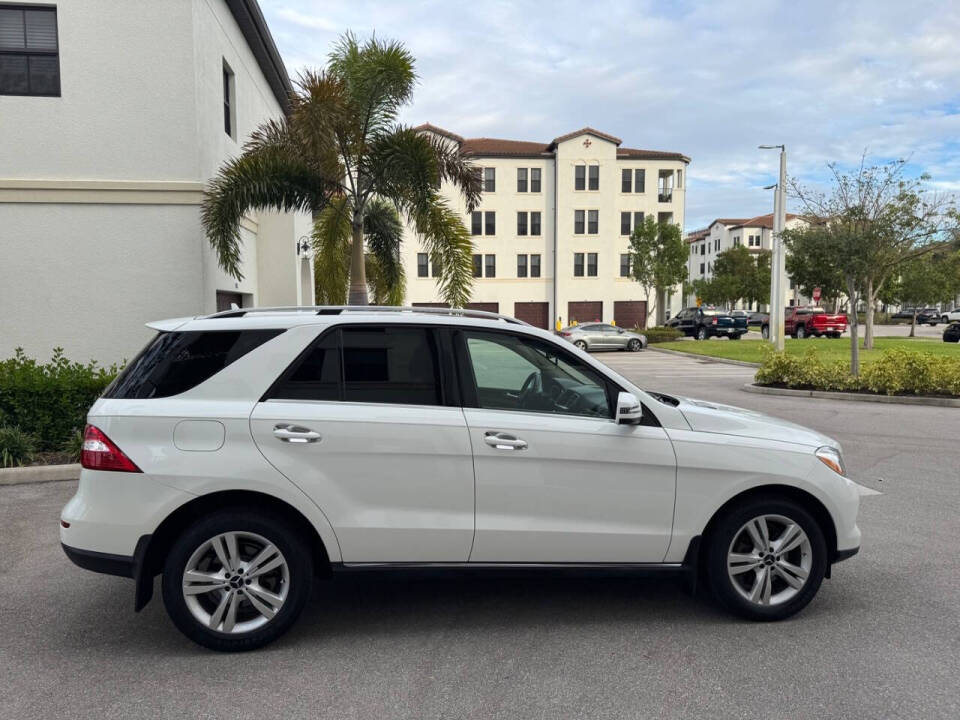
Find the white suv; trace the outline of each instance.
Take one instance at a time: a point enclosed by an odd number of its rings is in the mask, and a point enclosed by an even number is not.
[[[725,607],[756,620],[787,618],[810,602],[833,563],[857,553],[860,486],[847,478],[837,442],[816,432],[749,411],[644,391],[576,347],[511,318],[471,311],[340,307],[227,311],[213,316],[150,323],[159,332],[89,411],[78,491],[61,513],[61,540],[68,557],[83,568],[134,578],[137,611],[151,599],[154,576],[162,574],[162,597],[173,623],[192,640],[218,650],[254,649],[290,628],[310,596],[314,575],[376,567],[632,567],[704,577]]]

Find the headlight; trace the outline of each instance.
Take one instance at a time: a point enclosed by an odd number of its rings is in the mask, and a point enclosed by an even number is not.
[[[845,468],[840,451],[835,448],[827,446],[824,446],[817,449],[815,454],[818,459],[832,470],[841,476],[845,476]]]

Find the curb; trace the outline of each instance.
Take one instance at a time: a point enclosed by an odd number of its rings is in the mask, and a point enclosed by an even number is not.
[[[888,404],[900,404],[941,407],[960,407],[960,398],[956,399],[952,398],[875,395],[863,393],[852,393],[836,391],[822,391],[761,386],[747,383],[742,387],[743,391],[759,394],[798,397],[804,397],[848,401],[855,401]]]
[[[724,364],[755,368],[760,367],[760,363],[755,363],[724,358],[720,358],[706,355],[666,349],[656,347],[650,343],[646,349],[661,353],[678,356],[697,359]]]
[[[51,482],[69,480],[78,480],[81,468],[79,464],[35,466],[0,469],[0,486]]]

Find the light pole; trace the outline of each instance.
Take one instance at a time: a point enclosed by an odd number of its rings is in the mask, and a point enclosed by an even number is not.
[[[780,149],[780,158],[779,181],[775,186],[769,186],[776,188],[774,207],[771,265],[771,296],[769,326],[770,330],[770,339],[777,351],[784,351],[784,295],[783,291],[785,264],[785,254],[781,236],[785,223],[786,189],[786,154],[785,145],[760,145],[758,149]]]

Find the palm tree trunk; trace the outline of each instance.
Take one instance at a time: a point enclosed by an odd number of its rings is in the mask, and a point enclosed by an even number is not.
[[[365,262],[362,218],[355,217],[352,226],[352,234],[350,276],[348,299],[348,305],[369,305],[368,292],[365,274]]]

